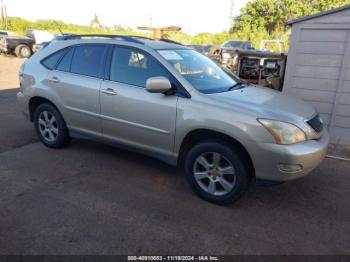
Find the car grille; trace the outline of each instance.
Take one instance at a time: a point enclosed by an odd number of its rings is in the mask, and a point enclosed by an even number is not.
[[[318,114],[316,116],[306,122],[318,133],[320,133],[323,129],[323,122]]]

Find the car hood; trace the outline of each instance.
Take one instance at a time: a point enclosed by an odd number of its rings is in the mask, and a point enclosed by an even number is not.
[[[210,94],[210,97],[223,103],[244,109],[247,109],[256,113],[257,113],[257,117],[264,117],[271,118],[278,117],[283,119],[286,118],[298,118],[309,119],[316,114],[316,110],[309,104],[296,97],[284,94],[278,91],[263,87],[251,85],[244,88],[227,92],[212,94]]]
[[[8,39],[20,39],[33,40],[32,38],[25,36],[12,36],[6,35],[8,36],[4,36]]]

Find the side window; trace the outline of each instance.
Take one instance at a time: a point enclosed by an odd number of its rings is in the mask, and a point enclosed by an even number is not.
[[[151,77],[162,76],[170,78],[169,73],[159,64],[157,60],[150,55],[132,49],[121,47],[115,47],[113,51],[111,64],[110,75],[110,80],[123,83],[141,87],[145,87],[147,79]]]
[[[87,76],[98,77],[102,65],[103,55],[104,57],[104,52],[106,48],[104,45],[83,45],[75,47],[75,51],[72,59],[71,68],[70,72]]]
[[[74,52],[74,48],[70,48],[70,49],[63,57],[57,66],[57,70],[68,72],[70,71],[71,62]]]
[[[67,50],[68,49],[63,49],[59,51],[51,55],[50,55],[42,60],[41,63],[47,68],[51,70],[54,69],[57,63]]]

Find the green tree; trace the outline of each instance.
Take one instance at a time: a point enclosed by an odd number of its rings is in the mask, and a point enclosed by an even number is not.
[[[247,3],[247,5],[241,10],[241,14],[236,18],[230,32],[242,39],[254,41],[253,42],[257,48],[257,46],[263,38],[268,39],[278,38],[283,40],[287,40],[289,36],[287,31],[286,24],[289,20],[298,18],[303,16],[310,15],[323,11],[350,4],[350,0],[254,0]]]
[[[5,29],[16,32],[24,34],[23,33],[28,29],[32,27],[32,22],[29,21],[25,19],[18,17],[9,17],[7,21],[7,28]],[[2,28],[0,29],[4,29],[6,28]]]

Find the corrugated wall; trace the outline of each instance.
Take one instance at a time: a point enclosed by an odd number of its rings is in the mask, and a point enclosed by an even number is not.
[[[325,16],[294,24],[292,28],[292,35],[290,49],[288,57],[287,68],[283,92],[289,93],[299,97],[314,105],[321,115],[325,123],[331,134],[331,138],[333,143],[350,145],[350,15],[349,11],[343,11],[342,14],[338,13]]]

